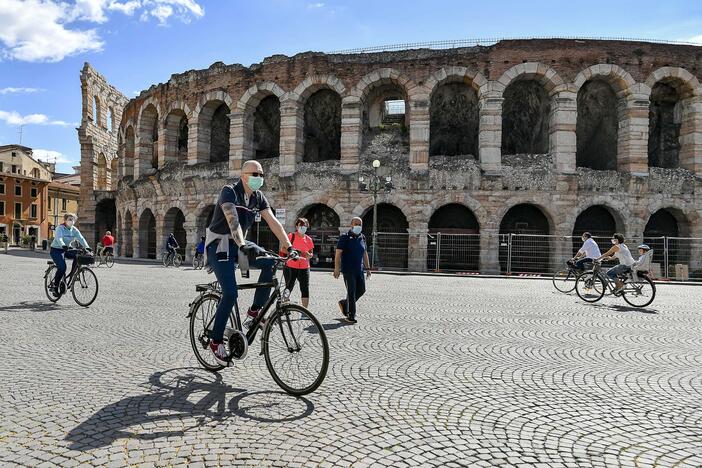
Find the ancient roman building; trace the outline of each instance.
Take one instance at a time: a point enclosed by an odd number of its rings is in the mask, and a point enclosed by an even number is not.
[[[493,45],[451,49],[349,54],[302,53],[292,57],[277,55],[251,66],[214,64],[207,69],[172,75],[168,82],[155,85],[128,102],[87,65],[83,73],[83,124],[80,130],[83,159],[82,215],[87,218],[95,210],[97,220],[111,217],[116,226],[120,256],[157,257],[168,232],[174,232],[188,252],[208,224],[220,186],[237,179],[243,160],[258,159],[266,171],[265,193],[276,209],[286,209],[285,226],[291,229],[297,215],[309,217],[320,244],[319,266],[328,262],[335,238],[354,216],[364,217],[366,234],[371,233],[372,196],[358,190],[358,178],[371,175],[373,159],[381,160],[380,174],[393,177],[394,191],[381,194],[378,215],[382,266],[420,271],[432,268],[434,233],[470,234],[445,261],[456,263],[456,269],[490,272],[504,271],[504,249],[499,237],[515,232],[567,237],[588,230],[608,236],[615,229],[633,238],[657,235],[702,237],[702,88],[699,83],[700,47],[636,42],[553,39],[502,41]],[[249,235],[271,245],[270,232],[258,225]],[[567,255],[563,246],[545,244],[554,259]],[[115,212],[103,212],[103,200],[114,200]],[[111,132],[106,129],[108,107],[114,120]]]

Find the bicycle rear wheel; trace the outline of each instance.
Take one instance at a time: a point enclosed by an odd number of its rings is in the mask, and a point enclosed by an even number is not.
[[[329,347],[324,329],[318,320],[306,308],[293,304],[286,304],[281,307],[268,319],[264,330],[263,341],[263,349],[267,367],[274,381],[287,393],[298,396],[311,393],[319,387],[325,378],[329,361]]]
[[[200,297],[193,306],[193,310],[190,316],[190,323],[189,332],[191,344],[195,355],[201,366],[207,370],[217,372],[225,367],[218,362],[210,350],[210,336],[214,322],[214,318],[220,298],[219,294],[209,293]]]
[[[176,267],[180,267],[180,266],[182,262],[182,258],[180,254],[176,254],[173,259],[173,265]]]
[[[114,259],[113,255],[109,254],[108,253],[105,259],[105,263],[108,268],[112,268],[114,265]]]
[[[61,296],[54,296],[51,291],[51,287],[53,283],[54,277],[56,273],[56,266],[51,266],[45,274],[44,283],[45,294],[50,301],[55,303],[59,300]]]
[[[650,278],[646,277],[640,277],[635,280],[636,281],[625,283],[623,291],[623,297],[626,302],[632,306],[637,307],[645,307],[652,303],[656,294],[656,289],[654,284]]]
[[[84,307],[90,306],[95,300],[97,296],[99,287],[97,278],[93,271],[89,268],[83,267],[75,272],[76,277],[72,282],[72,296],[76,303]]]
[[[601,277],[590,272],[586,272],[579,276],[576,282],[575,289],[579,298],[589,303],[593,303],[598,301],[605,295],[606,286]]]
[[[572,292],[575,288],[576,281],[576,277],[572,270],[567,269],[556,272],[553,276],[552,280],[554,287],[559,291],[563,293],[567,293]]]

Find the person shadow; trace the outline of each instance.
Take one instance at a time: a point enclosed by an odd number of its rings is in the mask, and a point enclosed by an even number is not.
[[[71,450],[86,451],[108,446],[120,439],[154,440],[170,437],[180,437],[209,423],[233,416],[267,422],[283,422],[299,420],[308,416],[314,411],[314,404],[305,398],[291,396],[285,393],[268,391],[250,392],[224,383],[221,375],[196,368],[177,368],[152,374],[144,385],[151,391],[140,395],[129,396],[102,408],[68,432],[65,438]],[[163,421],[173,421],[174,429],[164,429]]]
[[[61,309],[61,306],[56,303],[47,302],[41,301],[23,301],[12,305],[4,306],[0,307],[0,312],[9,311],[30,311],[39,312],[52,311]]]

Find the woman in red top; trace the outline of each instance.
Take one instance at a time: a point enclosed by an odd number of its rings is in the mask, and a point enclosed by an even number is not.
[[[291,292],[295,284],[296,280],[300,282],[301,298],[302,304],[306,309],[309,304],[309,286],[310,266],[309,259],[312,258],[314,245],[312,240],[306,233],[309,226],[309,221],[305,218],[298,218],[295,224],[296,231],[287,235],[294,249],[301,253],[298,260],[289,260],[286,265],[284,272],[286,283],[286,288]]]

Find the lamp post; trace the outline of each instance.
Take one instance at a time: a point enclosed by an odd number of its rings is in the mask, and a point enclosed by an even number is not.
[[[370,192],[373,196],[373,229],[372,240],[371,263],[371,268],[374,268],[375,264],[375,260],[377,253],[377,204],[378,194],[382,191],[389,193],[393,190],[392,179],[390,176],[383,178],[377,173],[381,165],[380,160],[375,160],[372,162],[373,172],[367,184],[363,176],[359,176],[359,190],[362,192]]]

